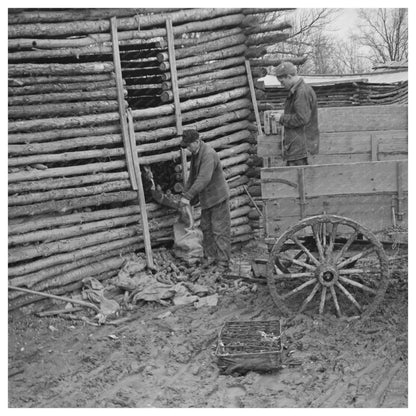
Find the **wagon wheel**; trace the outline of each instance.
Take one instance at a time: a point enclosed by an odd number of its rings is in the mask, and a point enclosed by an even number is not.
[[[369,316],[377,307],[383,299],[388,283],[388,262],[383,247],[373,233],[354,221],[343,217],[331,215],[321,215],[304,219],[283,233],[271,250],[269,255],[267,280],[270,292],[276,306],[285,314],[308,312],[323,314],[325,312],[334,312],[339,316]],[[304,235],[312,236],[303,240]]]

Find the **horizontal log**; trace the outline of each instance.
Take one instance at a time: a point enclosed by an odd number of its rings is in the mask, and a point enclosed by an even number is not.
[[[244,55],[247,49],[246,45],[238,45],[233,47],[227,48],[217,51],[207,53],[199,56],[194,56],[176,60],[176,66],[178,69],[200,64],[214,60],[224,59],[240,55]],[[162,62],[159,67],[161,71],[166,71],[170,69],[170,66],[168,62]]]
[[[134,191],[121,191],[117,192],[111,192],[101,195],[86,196],[73,199],[53,201],[42,202],[29,205],[17,206],[10,207],[9,212],[9,218],[15,218],[21,216],[25,216],[38,215],[43,213],[56,212],[67,212],[73,210],[87,207],[98,206],[114,203],[118,203],[130,201],[137,199],[137,193]]]
[[[247,35],[250,35],[260,33],[265,33],[273,31],[281,31],[283,30],[292,28],[291,22],[287,21],[281,21],[283,22],[279,22],[273,23],[269,22],[265,23],[257,24],[255,26],[246,28],[243,32]]]
[[[45,243],[38,245],[33,245],[25,247],[10,248],[8,251],[8,260],[9,264],[39,257],[48,257],[54,254],[73,251],[82,248],[118,239],[131,237],[139,233],[139,226],[134,226],[119,228],[78,237],[71,238],[64,240],[55,241],[50,243]]]
[[[13,106],[8,108],[8,115],[9,119],[20,119],[36,117],[70,116],[70,115],[74,116],[94,114],[99,113],[110,113],[116,111],[118,108],[118,104],[117,100],[108,100],[106,101],[93,101],[61,103]],[[128,105],[126,101],[125,103],[126,107]]]
[[[9,97],[46,94],[72,92],[76,93],[81,91],[85,92],[90,91],[96,91],[111,88],[115,88],[116,84],[114,79],[108,79],[110,80],[98,81],[67,82],[62,82],[38,83],[15,87],[9,87],[8,89]]]
[[[295,8],[244,8],[242,12],[246,15],[259,14],[267,14],[275,12],[286,12],[296,10]]]
[[[132,239],[133,244],[129,247],[108,251],[96,256],[85,257],[77,260],[43,269],[37,272],[31,273],[13,278],[9,280],[9,285],[31,288],[36,284],[46,279],[54,276],[61,275],[72,270],[81,268],[81,267],[86,265],[100,262],[108,258],[116,256],[120,256],[127,251],[134,251],[140,248],[140,244],[136,243],[136,239]]]
[[[119,123],[114,123],[110,125],[98,125],[80,128],[56,129],[47,130],[39,132],[34,132],[10,134],[8,136],[8,140],[9,144],[18,143],[24,143],[26,144],[38,142],[46,142],[56,140],[62,140],[70,138],[79,138],[87,136],[101,136],[116,133],[120,133],[121,128]],[[111,114],[117,117],[118,113]]]
[[[175,56],[177,60],[180,60],[189,57],[201,55],[206,54],[210,52],[221,50],[243,44],[246,42],[246,36],[243,34],[236,34],[238,35],[229,36],[226,38],[222,38],[207,42],[202,43],[194,46],[189,46],[185,48],[175,49]],[[167,52],[162,52],[157,55],[158,62],[162,62],[170,60]]]
[[[276,66],[280,65],[283,61],[287,61],[291,62],[295,65],[300,65],[306,62],[307,58],[308,57],[302,57],[298,58],[288,58],[286,59],[276,58],[250,59],[250,65],[253,66],[260,66],[264,67],[271,66]]]
[[[90,9],[82,8],[80,9],[69,9],[56,11],[54,10],[26,10],[16,9],[16,13],[13,13],[13,9],[9,9],[8,21],[9,25],[13,25],[25,23],[45,23],[68,22],[81,20],[87,20],[108,19],[114,16],[118,17],[137,16],[142,14],[157,13],[163,10],[164,13],[179,10],[177,9],[143,8],[100,8]]]
[[[135,204],[122,207],[109,209],[104,209],[87,212],[82,212],[70,214],[53,216],[44,216],[40,218],[29,219],[25,219],[25,222],[13,224],[9,223],[8,231],[10,235],[27,233],[32,231],[39,230],[46,228],[83,223],[124,216],[140,214],[140,209],[138,205]],[[159,208],[159,205],[152,203],[146,203],[146,209],[149,214]],[[169,213],[167,209],[165,213]]]
[[[61,227],[53,229],[39,230],[17,235],[10,235],[8,241],[10,245],[14,245],[37,242],[48,242],[66,239],[83,235],[90,234],[119,227],[123,225],[131,224],[135,224],[139,226],[142,233],[142,223],[140,214],[136,213],[132,215],[112,217],[113,218],[87,222],[67,227]],[[176,214],[166,214],[163,209],[164,216],[156,215],[158,213],[154,211],[148,211],[149,227],[152,231],[171,226],[177,215]]]
[[[267,53],[267,49],[264,47],[253,47],[255,46],[247,48],[247,49],[244,56],[247,59],[259,58],[263,56]]]
[[[79,35],[88,35],[92,33],[106,33],[110,32],[111,27],[109,19],[104,20],[78,21],[51,23],[44,23],[18,24],[9,26],[8,30],[9,38],[18,38],[43,37],[48,38]],[[136,29],[140,26],[140,29],[153,28],[159,26],[164,26],[167,18],[171,19],[173,24],[211,19],[215,17],[231,14],[239,13],[241,9],[212,8],[208,9],[190,9],[167,13],[158,13],[151,15],[147,15],[117,18],[116,22],[118,31],[124,31]]]
[[[42,76],[32,77],[32,76],[8,78],[8,83],[9,87],[20,87],[33,85],[46,84],[59,84],[82,83],[88,83],[105,81],[109,81],[113,80],[115,86],[115,74],[111,73],[104,73],[102,74],[79,75],[69,76]]]
[[[11,183],[8,187],[9,195],[25,192],[30,192],[54,190],[59,189],[70,188],[76,186],[83,186],[93,184],[129,179],[129,175],[127,171],[119,172],[94,174],[69,178],[61,178],[53,179],[51,178],[42,180],[23,182]]]
[[[119,112],[114,112],[112,113],[90,115],[86,115],[69,117],[51,118],[32,120],[24,120],[9,122],[8,127],[10,133],[45,130],[62,129],[83,126],[92,126],[119,121]]]
[[[47,257],[27,263],[21,265],[9,267],[8,270],[9,277],[15,277],[34,272],[49,267],[70,262],[74,262],[85,257],[96,256],[109,251],[123,248],[138,242],[138,236],[115,240],[73,251],[59,254]]]
[[[93,33],[86,37],[81,37],[61,39],[45,39],[35,38],[9,39],[8,44],[9,49],[24,49],[39,48],[43,49],[58,48],[69,48],[86,46],[111,41],[111,35],[104,33]],[[216,29],[233,26],[238,26],[244,18],[244,15],[239,13],[211,19],[182,24],[173,27],[173,31],[174,35],[180,35],[184,33],[212,31]],[[135,39],[150,39],[162,37],[166,37],[166,28],[157,28],[150,30],[137,30],[137,23],[135,29],[130,31],[120,31],[118,34],[119,41]]]
[[[198,65],[179,69],[177,71],[178,83],[183,78],[200,74],[207,73],[211,74],[218,70],[230,67],[235,67],[244,64],[245,60],[243,56],[236,56],[229,58],[222,59],[212,62],[207,62],[202,65]],[[166,72],[164,75],[166,79],[170,79],[170,76],[166,77],[166,75],[170,72]]]
[[[10,207],[20,205],[26,205],[40,202],[76,198],[92,195],[98,195],[107,192],[126,190],[132,189],[130,180],[126,179],[126,180],[107,182],[102,184],[72,188],[56,189],[44,192],[26,194],[14,196],[9,196],[8,201],[9,209],[14,209]]]
[[[243,153],[238,155],[222,159],[221,160],[221,164],[224,169],[228,168],[227,167],[239,165],[247,161],[249,157],[249,153]]]
[[[100,60],[100,57],[104,55],[112,56],[112,46],[110,43],[106,44],[102,43],[96,45],[77,48],[53,49],[44,49],[25,51],[21,51],[9,52],[8,57],[9,63],[15,62],[26,61],[47,60],[53,60],[67,58],[73,58],[79,60],[80,57],[85,56],[97,56],[96,60]]]
[[[178,80],[178,86],[181,87],[187,86],[192,84],[196,84],[208,81],[213,81],[219,79],[228,78],[239,75],[245,74],[245,65],[239,65],[234,67],[215,71],[214,72],[204,73],[192,76],[180,78]],[[170,82],[162,83],[162,89],[172,89],[172,85]]]
[[[8,151],[9,155],[27,155],[51,153],[84,147],[106,146],[110,146],[123,143],[121,134],[112,134],[114,135],[94,136],[89,136],[51,142],[39,143],[17,144],[10,144],[8,147]]]
[[[41,154],[30,156],[13,157],[8,159],[8,163],[9,167],[18,166],[25,166],[39,163],[43,164],[63,162],[63,163],[88,159],[105,158],[124,156],[125,152],[123,147],[118,148],[103,149],[79,151],[55,154]]]
[[[225,30],[218,31],[206,32],[201,33],[198,37],[176,38],[174,39],[175,53],[178,48],[190,47],[198,45],[215,40],[222,38],[226,38],[232,36],[243,33],[242,29],[238,27],[233,28]],[[168,44],[167,40],[160,40],[160,49],[168,49]]]
[[[194,97],[215,93],[241,87],[248,84],[246,75],[237,76],[237,77],[215,80],[209,83],[205,83],[179,88],[179,97],[182,99],[188,99]],[[164,102],[173,101],[173,95],[172,91],[164,91],[161,95],[161,101]]]
[[[225,178],[227,179],[235,177],[235,176],[245,174],[249,168],[248,165],[243,163],[243,164],[238,165],[229,167],[223,169]]]
[[[286,39],[290,38],[290,34],[282,33],[271,33],[273,32],[266,34],[257,34],[248,36],[246,41],[246,45],[249,46],[258,45],[256,46],[265,45],[270,45],[285,41]],[[263,52],[260,56],[264,55]],[[252,57],[258,57],[256,56],[252,55],[254,56]]]
[[[24,64],[8,64],[8,76],[10,77],[23,76],[28,74],[35,75],[42,75],[46,74],[57,75],[67,75],[101,73],[110,72],[114,72],[114,65],[110,62],[96,62],[92,63],[62,64],[32,64],[28,63]]]
[[[110,89],[87,91],[82,91],[59,93],[38,94],[32,95],[13,96],[9,96],[8,101],[8,105],[11,106],[44,103],[54,103],[65,102],[80,101],[78,102],[97,100],[117,100],[117,92],[114,87]],[[127,96],[127,90],[123,90],[124,96]]]
[[[106,172],[125,168],[126,164],[125,160],[117,160],[119,161],[104,162],[82,165],[66,167],[51,168],[44,170],[33,169],[29,171],[24,171],[8,174],[8,182],[11,183],[23,181],[35,180],[48,178],[70,176],[88,173]]]

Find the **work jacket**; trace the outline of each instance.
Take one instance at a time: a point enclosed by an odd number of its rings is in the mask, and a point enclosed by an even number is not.
[[[191,203],[195,201],[195,197],[199,197],[199,201],[201,205],[201,209],[207,209],[229,198],[229,190],[222,168],[219,157],[215,151],[208,145],[201,141],[200,149],[196,155],[192,154],[191,159],[189,178],[187,182],[183,196],[191,201]]]
[[[313,155],[319,153],[319,133],[316,95],[313,89],[300,78],[298,82],[291,88],[285,102],[284,112],[279,121],[284,127],[284,139],[283,158],[286,160],[297,160],[307,157],[308,153]]]

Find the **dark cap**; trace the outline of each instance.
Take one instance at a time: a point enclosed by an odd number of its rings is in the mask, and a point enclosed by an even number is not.
[[[276,77],[281,77],[285,76],[290,75],[294,76],[297,75],[297,69],[295,65],[293,63],[289,62],[282,62],[281,64],[276,67],[274,73]]]
[[[198,140],[199,138],[199,134],[197,130],[189,129],[188,130],[184,130],[182,136],[182,140],[180,145],[182,148],[186,148],[189,144]]]

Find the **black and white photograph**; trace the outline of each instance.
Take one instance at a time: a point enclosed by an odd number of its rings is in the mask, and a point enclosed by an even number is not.
[[[410,409],[408,252],[409,234],[409,149],[408,28],[411,9],[399,3],[342,3],[320,8],[293,2],[83,2],[16,2],[3,7],[7,21],[7,202],[7,318],[4,353],[8,377],[3,405],[9,409],[315,409]]]

